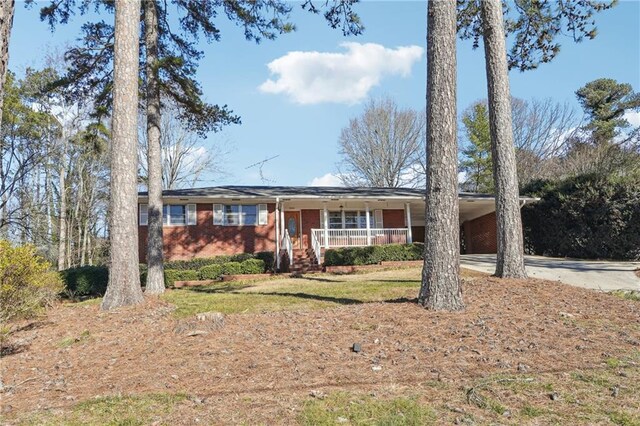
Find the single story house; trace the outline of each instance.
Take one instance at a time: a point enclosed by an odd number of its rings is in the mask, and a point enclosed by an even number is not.
[[[293,266],[297,260],[314,264],[320,263],[325,249],[329,248],[417,242],[424,242],[425,202],[424,190],[404,188],[253,186],[219,186],[217,187],[169,190],[163,191],[164,213],[163,239],[165,259],[172,260],[249,252],[270,251],[288,256],[277,256],[279,267],[283,257]],[[495,197],[485,194],[459,193],[459,215],[461,234],[461,251],[465,253],[496,253]],[[139,194],[139,262],[146,262],[148,210],[146,191]],[[535,200],[530,198],[521,198],[521,204]]]

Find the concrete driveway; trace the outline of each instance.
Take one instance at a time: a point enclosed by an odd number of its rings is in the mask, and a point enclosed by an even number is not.
[[[559,281],[571,285],[603,291],[622,290],[635,290],[640,291],[640,279],[635,275],[634,270],[640,268],[640,262],[604,261],[578,260],[537,256],[525,256],[526,269],[529,277]],[[493,274],[495,270],[496,254],[470,254],[461,256],[461,266],[471,269]]]

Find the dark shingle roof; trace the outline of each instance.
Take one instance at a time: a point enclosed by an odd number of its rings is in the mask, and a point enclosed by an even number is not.
[[[163,197],[208,198],[241,198],[245,197],[258,198],[385,198],[420,198],[424,196],[426,189],[418,188],[393,188],[371,187],[322,187],[300,186],[216,186],[218,187],[195,188],[168,190],[163,190]],[[494,198],[491,194],[459,193],[461,198]],[[146,197],[148,192],[139,192],[139,197]]]

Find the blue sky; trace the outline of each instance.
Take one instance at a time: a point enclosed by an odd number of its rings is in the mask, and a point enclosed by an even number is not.
[[[337,141],[341,130],[350,119],[360,114],[368,97],[391,96],[400,106],[421,109],[425,106],[426,62],[424,49],[426,37],[426,3],[416,1],[368,2],[355,6],[366,28],[362,36],[344,38],[340,30],[331,30],[321,17],[300,10],[299,3],[294,3],[293,21],[298,31],[258,45],[245,41],[241,30],[221,17],[222,41],[202,47],[206,55],[199,68],[199,78],[208,101],[227,105],[242,117],[243,125],[227,127],[223,132],[210,136],[210,141],[225,143],[233,147],[224,165],[228,176],[202,184],[262,184],[257,168],[245,169],[249,165],[269,157],[279,156],[264,165],[263,172],[270,184],[283,185],[332,184],[335,180],[336,164],[339,160]],[[640,90],[640,1],[624,0],[616,8],[596,15],[599,33],[596,39],[577,44],[567,37],[561,38],[562,48],[560,54],[551,64],[542,64],[538,70],[525,72],[511,71],[512,95],[525,99],[550,97],[561,102],[569,102],[579,110],[574,93],[579,87],[596,78],[607,77],[632,84],[635,90]],[[72,43],[77,36],[82,17],[76,17],[71,23],[51,33],[46,24],[39,21],[36,7],[28,10],[18,1],[10,47],[10,68],[20,74],[26,66],[39,66],[45,52]],[[482,49],[472,50],[470,41],[458,41],[458,110],[462,111],[474,101],[486,97],[486,81]],[[281,73],[271,73],[268,64],[278,60],[273,67]],[[360,44],[344,46],[344,42]]]

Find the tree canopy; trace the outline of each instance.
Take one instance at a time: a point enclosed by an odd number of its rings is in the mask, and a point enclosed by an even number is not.
[[[640,93],[634,92],[632,86],[627,83],[618,83],[615,79],[602,78],[590,82],[576,91],[576,95],[590,121],[584,128],[591,131],[595,142],[607,142],[613,140],[621,131],[630,127],[630,123],[624,116],[627,111],[640,111]]]
[[[502,0],[505,23],[505,33],[513,42],[507,52],[509,68],[524,71],[537,68],[540,64],[552,61],[560,51],[561,45],[557,38],[562,35],[568,35],[576,42],[597,37],[597,29],[593,18],[594,14],[615,6],[618,0],[572,0],[554,1],[522,0],[510,1]],[[457,0],[458,16],[458,35],[463,39],[472,39],[474,48],[478,48],[483,32],[483,25],[480,11],[482,0]]]

